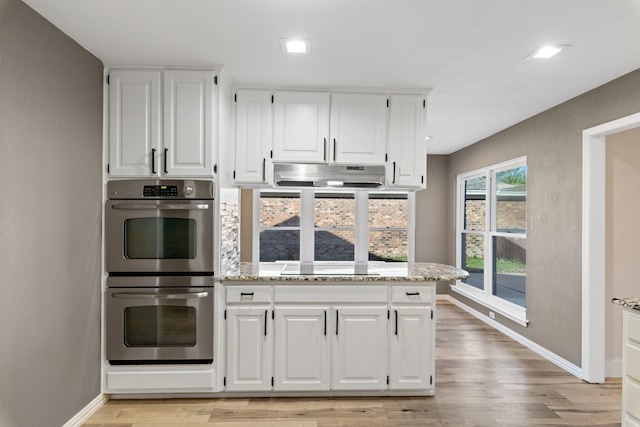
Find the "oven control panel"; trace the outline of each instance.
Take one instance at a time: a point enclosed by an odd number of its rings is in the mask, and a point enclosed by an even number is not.
[[[179,195],[177,186],[169,185],[145,185],[143,188],[143,197],[176,197]]]

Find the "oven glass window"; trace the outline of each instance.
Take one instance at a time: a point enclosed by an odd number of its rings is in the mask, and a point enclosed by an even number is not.
[[[195,219],[150,217],[129,219],[125,221],[125,258],[130,259],[196,259],[196,237],[197,225]]]
[[[181,306],[163,306],[138,306],[125,308],[124,317],[124,344],[128,347],[192,347],[196,345],[196,329],[197,315],[195,307]]]

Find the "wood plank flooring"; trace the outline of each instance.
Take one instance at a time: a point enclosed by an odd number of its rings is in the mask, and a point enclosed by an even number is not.
[[[437,315],[436,373],[436,395],[432,397],[332,398],[280,398],[111,400],[88,420],[83,427],[249,427],[426,426],[434,425],[457,426],[619,426],[621,418],[621,383],[619,378],[609,379],[602,385],[588,384],[569,374],[450,303],[439,303]]]

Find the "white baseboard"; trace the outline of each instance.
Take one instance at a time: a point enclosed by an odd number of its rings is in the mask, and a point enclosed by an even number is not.
[[[583,379],[582,370],[581,368],[545,348],[508,328],[502,324],[492,319],[478,311],[466,305],[460,301],[447,295],[449,301],[480,320],[519,343],[533,351],[579,379]]]
[[[605,361],[605,377],[622,377],[622,368],[623,366],[622,359],[613,360]]]
[[[98,410],[109,400],[109,396],[105,394],[101,394],[96,397],[79,412],[72,418],[61,427],[79,427],[86,421]]]

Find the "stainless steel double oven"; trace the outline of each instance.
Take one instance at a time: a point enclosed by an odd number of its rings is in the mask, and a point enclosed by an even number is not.
[[[121,180],[107,183],[108,199],[105,210],[106,269],[108,273],[106,295],[106,355],[110,364],[211,363],[213,358],[213,337],[214,231],[215,217],[213,183],[209,181],[189,180]]]

